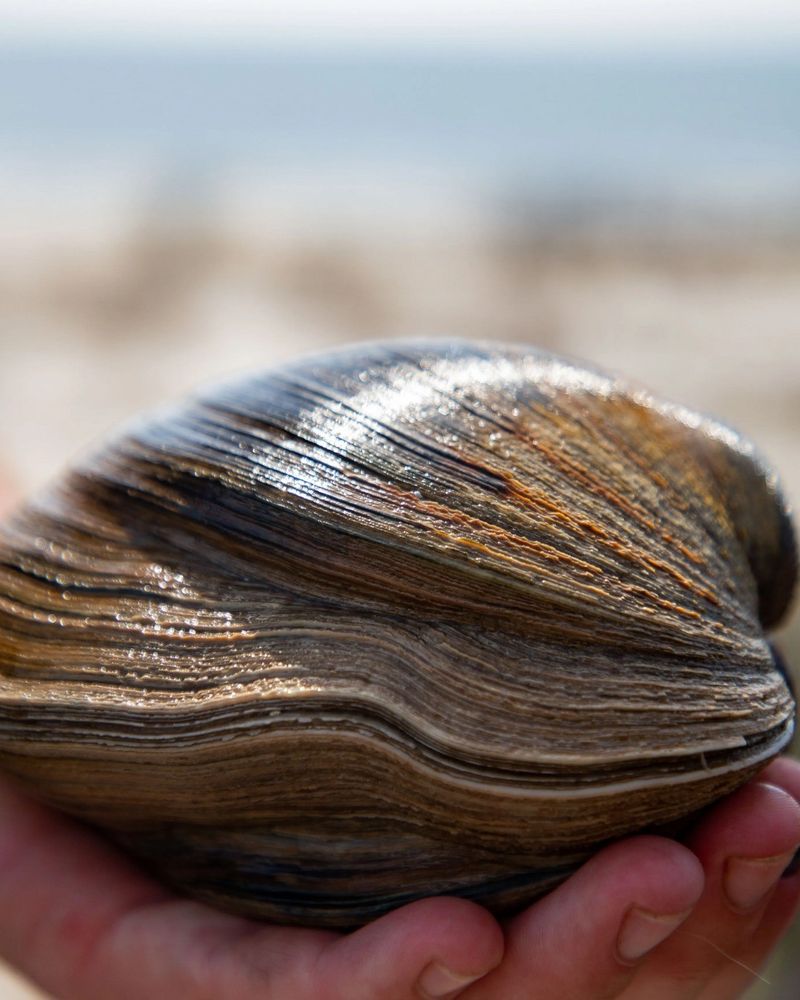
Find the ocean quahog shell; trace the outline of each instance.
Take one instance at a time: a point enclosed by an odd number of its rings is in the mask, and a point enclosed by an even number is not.
[[[758,771],[792,736],[794,703],[764,634],[787,605],[797,565],[790,523],[775,484],[747,443],[722,426],[604,376],[531,349],[439,342],[400,342],[319,356],[215,389],[127,431],[24,508],[4,529],[0,546],[0,764],[49,803],[106,829],[173,885],[231,910],[286,921],[347,928],[419,896],[456,892],[507,913],[555,885],[603,842],[638,830],[672,828]]]

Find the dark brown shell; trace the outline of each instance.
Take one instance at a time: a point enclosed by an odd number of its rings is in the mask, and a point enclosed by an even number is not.
[[[213,390],[128,431],[17,514],[0,540],[0,764],[51,803],[106,828],[174,885],[230,909],[291,922],[349,927],[423,894],[459,893],[506,912],[549,889],[608,838],[679,823],[762,768],[791,738],[795,706],[763,632],[786,610],[797,566],[790,523],[774,482],[744,441],[722,426],[613,380],[531,349],[417,342],[367,346],[308,360]]]

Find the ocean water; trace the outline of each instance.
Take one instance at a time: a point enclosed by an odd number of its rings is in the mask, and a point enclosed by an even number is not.
[[[589,198],[647,198],[653,195],[744,203],[800,201],[800,52],[792,50],[755,52],[616,55],[418,51],[273,50],[47,46],[27,47],[0,46],[0,168],[144,164],[180,178],[212,178],[240,170],[259,178],[347,174],[365,179],[403,177],[415,184],[453,184],[492,192],[517,191]]]

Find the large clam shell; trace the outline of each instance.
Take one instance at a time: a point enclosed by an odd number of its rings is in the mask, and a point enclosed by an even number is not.
[[[418,896],[454,892],[509,911],[555,885],[604,841],[642,829],[671,829],[754,774],[789,742],[794,703],[763,632],[786,608],[797,566],[791,527],[775,483],[743,440],[721,426],[607,377],[530,349],[417,342],[369,346],[312,359],[213,390],[126,432],[27,506],[5,527],[0,546],[0,764],[48,802],[105,828],[176,886],[230,909],[291,922],[350,927]]]

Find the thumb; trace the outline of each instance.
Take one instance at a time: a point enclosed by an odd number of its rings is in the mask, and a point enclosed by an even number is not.
[[[501,962],[504,948],[503,934],[495,919],[479,905],[458,898],[438,897],[418,901],[396,910],[350,935],[333,941],[321,955],[318,970],[322,983],[327,983],[335,1000],[389,1000],[427,1000],[456,997],[473,982],[485,975]],[[336,983],[346,983],[345,993],[337,993]]]

